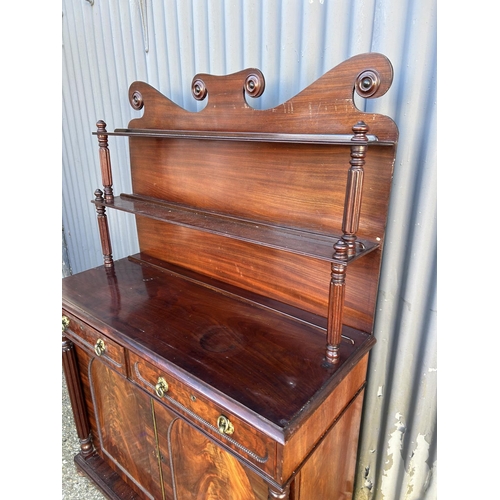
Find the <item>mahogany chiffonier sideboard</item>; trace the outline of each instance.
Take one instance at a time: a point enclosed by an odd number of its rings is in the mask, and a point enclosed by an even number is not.
[[[396,124],[387,116],[359,111],[354,102],[354,92],[367,99],[383,95],[392,84],[393,68],[385,56],[372,53],[355,56],[338,65],[291,99],[272,109],[257,110],[248,103],[263,93],[266,80],[257,68],[225,76],[197,74],[192,81],[192,94],[206,106],[198,112],[188,112],[142,81],[130,85],[129,104],[142,113],[125,128],[108,132],[103,121],[96,123],[103,186],[93,198],[104,258],[103,265],[63,279],[62,334],[63,365],[81,448],[74,462],[110,499],[338,500],[351,498],[369,351],[374,344],[373,325],[384,236],[398,135]],[[121,259],[113,259],[107,213],[111,208],[135,214],[140,253]],[[133,193],[114,194],[109,139],[122,140],[128,139]]]

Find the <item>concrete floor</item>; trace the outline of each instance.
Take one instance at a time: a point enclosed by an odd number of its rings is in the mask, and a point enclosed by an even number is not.
[[[105,498],[87,477],[79,474],[74,463],[74,456],[78,453],[80,448],[69,398],[66,383],[63,374],[62,381],[62,500],[105,500]]]

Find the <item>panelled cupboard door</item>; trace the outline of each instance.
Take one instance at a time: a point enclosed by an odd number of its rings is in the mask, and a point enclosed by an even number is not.
[[[155,499],[162,499],[162,495],[158,461],[151,399],[127,380],[98,359],[92,359],[90,367],[90,386],[96,414],[97,429],[101,452],[111,461],[115,468],[125,474],[129,484],[146,498]]]
[[[344,414],[320,443],[300,471],[294,483],[295,491],[294,499],[307,500],[319,499],[324,500],[351,500],[354,486],[353,482],[356,459],[356,452],[358,444],[360,415],[362,408],[364,392],[362,392],[346,410]]]
[[[159,442],[163,457],[170,456],[170,460],[162,460],[162,474],[167,493],[168,478],[171,477],[172,496],[166,495],[166,499],[171,498],[177,500],[268,500],[268,488],[264,481],[250,470],[245,467],[235,458],[191,425],[180,418],[171,419],[168,410],[155,403],[155,411]]]

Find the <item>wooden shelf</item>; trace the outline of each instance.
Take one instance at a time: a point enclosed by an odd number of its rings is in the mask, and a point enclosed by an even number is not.
[[[112,202],[93,200],[96,205],[115,209],[134,214],[238,240],[330,262],[346,262],[335,257],[333,247],[341,235],[327,235],[252,221],[201,210],[195,209],[153,198],[135,195],[122,194],[114,197]],[[355,254],[348,257],[348,263],[378,248],[378,243],[358,239]]]
[[[395,146],[395,141],[381,141],[374,135],[367,134],[367,141],[357,140],[353,140],[353,134],[297,134],[242,132],[210,131],[176,130],[139,129],[117,129],[113,132],[93,132],[94,135],[159,138],[180,139],[209,140],[250,142],[268,142],[302,144],[347,145],[345,146],[358,145]]]

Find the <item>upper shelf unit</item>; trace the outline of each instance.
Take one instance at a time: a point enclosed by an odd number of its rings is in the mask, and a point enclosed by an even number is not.
[[[203,231],[238,240],[330,262],[345,263],[353,261],[379,247],[378,242],[358,239],[351,245],[347,254],[336,252],[335,247],[343,235],[337,234],[324,234],[261,222],[257,222],[200,209],[195,209],[179,204],[147,196],[132,194],[123,194],[106,200],[97,198],[93,202],[98,206],[112,208],[166,222]],[[299,134],[174,130],[142,129],[118,129],[110,133],[101,130],[92,134],[100,136],[116,136],[154,138],[253,142],[272,143],[305,144],[365,147],[369,146],[393,146],[395,141],[379,141],[376,136],[362,133],[348,134]]]
[[[389,89],[393,76],[392,64],[382,54],[364,54],[351,58],[331,70],[292,98],[272,108],[260,110],[249,105],[248,98],[260,97],[265,87],[264,77],[258,69],[250,68],[225,76],[198,74],[193,78],[191,89],[194,99],[207,102],[202,109],[193,113],[178,105],[147,83],[138,81],[130,85],[128,95],[131,107],[143,115],[131,120],[126,127],[107,132],[104,120],[96,122],[103,191],[95,190],[95,201],[105,266],[112,269],[113,261],[106,212],[108,207],[138,216],[137,227],[140,252],[150,258],[204,275],[327,319],[325,360],[333,365],[340,362],[340,343],[343,324],[369,333],[372,329],[390,188],[398,136],[397,126],[389,116],[359,110],[354,101],[354,93],[365,99],[380,97]],[[114,195],[108,136],[128,137],[133,194]]]

